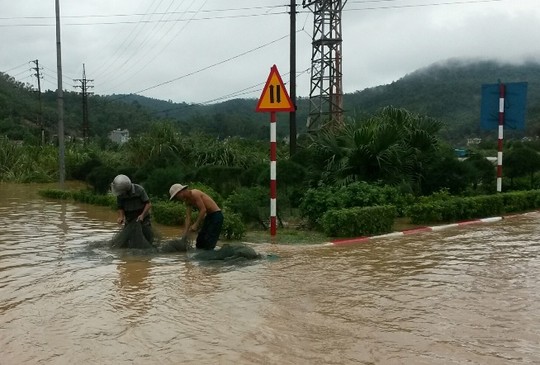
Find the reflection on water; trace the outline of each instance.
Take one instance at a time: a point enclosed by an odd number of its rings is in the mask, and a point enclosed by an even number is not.
[[[229,264],[217,263],[203,264],[182,253],[145,256],[107,249],[106,243],[117,230],[114,212],[105,208],[41,199],[35,192],[38,186],[0,184],[0,364],[180,364],[540,364],[540,262],[540,214],[533,213],[494,223],[373,241],[349,247],[257,245],[257,252],[276,254],[281,259]],[[161,231],[166,239],[168,230]]]

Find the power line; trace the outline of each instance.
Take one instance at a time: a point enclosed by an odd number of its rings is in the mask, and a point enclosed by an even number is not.
[[[257,47],[220,61],[202,68],[186,74],[180,76],[170,80],[162,82],[153,86],[151,86],[133,93],[134,94],[139,94],[146,91],[168,84],[204,71],[238,58],[270,45],[284,39],[290,35],[286,35],[274,40]],[[124,98],[121,97],[117,99]]]
[[[343,9],[343,11],[354,11],[377,10],[397,9],[410,8],[414,8],[429,7],[440,6],[463,5],[467,5],[485,3],[490,3],[507,1],[509,0],[463,0],[465,1],[449,2],[432,3],[420,4],[407,4],[397,5],[377,6],[361,8],[355,8],[351,9],[350,7]],[[373,3],[392,2],[397,0],[372,0],[370,1],[349,1],[349,3],[362,4]]]
[[[165,43],[161,42],[155,42],[147,52],[137,52],[143,56],[135,61],[130,63],[128,67],[122,70],[122,73],[117,73],[117,78],[127,74],[127,73],[146,58],[148,61],[141,66],[135,73],[138,73],[144,69],[161,54],[162,54],[165,49],[167,49],[171,42],[176,39],[181,32],[184,31],[189,23],[189,20],[180,28],[173,34],[171,31],[173,27],[169,27],[165,34],[169,35],[169,41]],[[148,42],[145,42],[149,39],[150,33],[148,33],[146,39],[141,43],[140,48],[141,48]],[[126,76],[124,81],[115,85],[117,86],[121,85],[130,80]],[[200,6],[198,10],[201,10],[206,4],[207,0],[205,0]],[[128,60],[126,60],[123,65],[119,66],[121,67],[126,64]],[[191,7],[195,1],[191,1],[193,2],[189,6]],[[111,81],[113,79],[108,78],[107,81]],[[160,50],[156,50],[159,45]],[[196,16],[197,12],[193,15]]]
[[[23,67],[27,67],[28,65],[28,63],[26,62],[22,64],[14,67],[10,69],[4,71],[0,71],[1,72],[6,74],[16,69]]]

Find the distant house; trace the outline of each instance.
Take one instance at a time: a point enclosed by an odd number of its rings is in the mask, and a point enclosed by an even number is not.
[[[109,133],[109,139],[114,142],[121,144],[126,143],[129,139],[129,131],[125,129],[124,130],[118,129],[114,130]]]
[[[473,145],[477,145],[481,143],[482,139],[480,138],[468,138],[467,141],[467,146]]]

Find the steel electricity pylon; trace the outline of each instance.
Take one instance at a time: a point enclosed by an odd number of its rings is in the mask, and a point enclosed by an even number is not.
[[[314,23],[312,44],[310,96],[310,107],[307,127],[309,131],[315,131],[322,128],[329,129],[340,128],[343,124],[343,101],[342,78],[342,10],[347,0],[303,0],[303,8],[309,8],[314,14]]]

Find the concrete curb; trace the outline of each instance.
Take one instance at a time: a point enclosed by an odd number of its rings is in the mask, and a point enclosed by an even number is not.
[[[381,235],[356,237],[357,238],[336,239],[325,244],[329,246],[346,246],[366,242],[372,240],[383,238],[397,237],[425,232],[430,232],[443,230],[449,228],[481,223],[490,223],[499,221],[506,218],[515,217],[515,215],[504,217],[491,217],[487,218],[470,220],[449,224],[434,226],[419,227],[406,230],[393,232]]]

